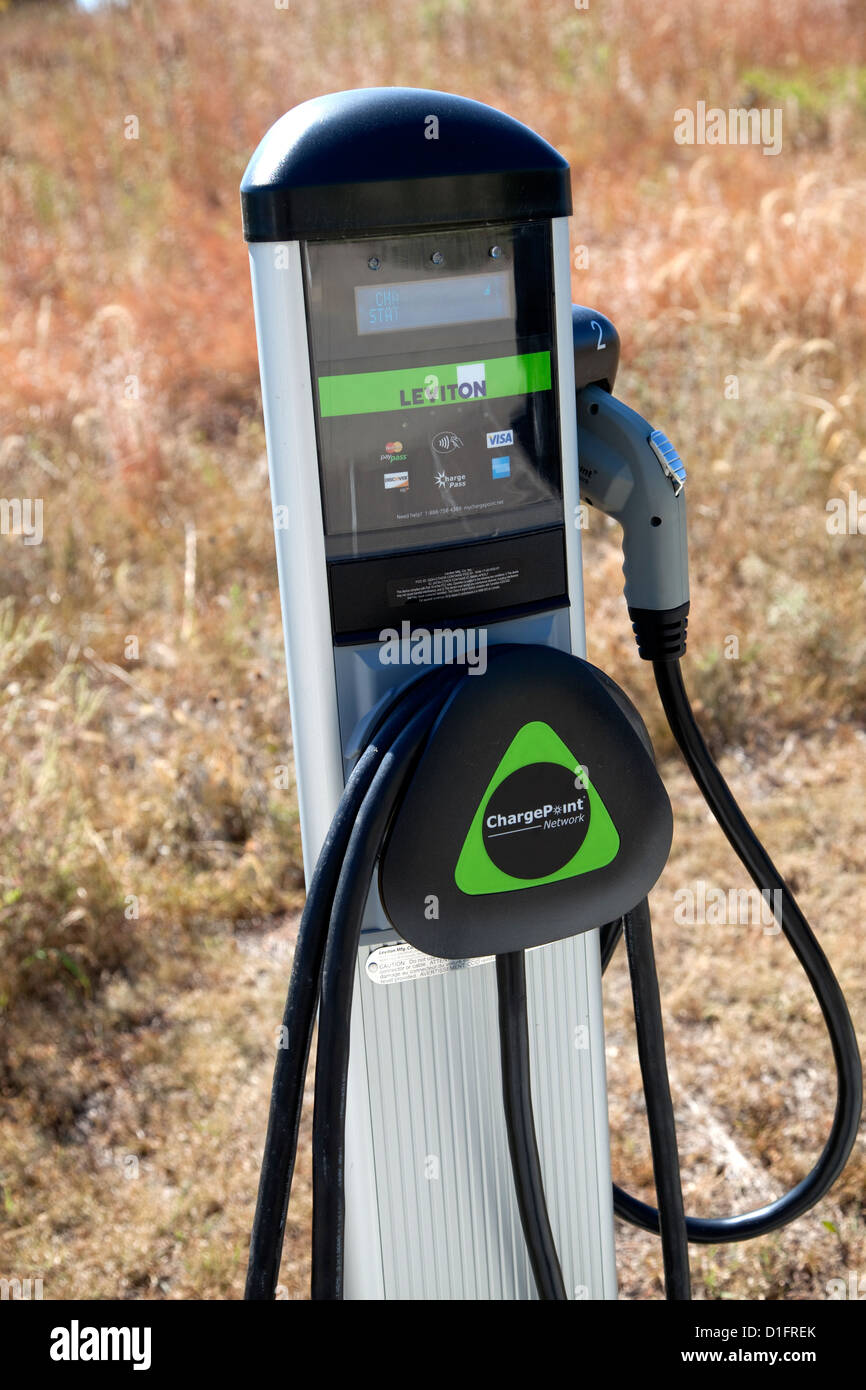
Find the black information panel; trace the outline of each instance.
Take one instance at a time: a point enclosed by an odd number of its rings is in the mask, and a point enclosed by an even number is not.
[[[557,527],[468,545],[422,550],[331,564],[329,572],[334,635],[348,639],[381,629],[399,627],[404,620],[425,627],[443,620],[473,620],[512,611],[555,606],[563,601],[567,587],[563,527]]]
[[[445,232],[365,242],[307,243],[306,250],[312,358],[328,557],[343,558],[492,537],[561,522],[560,464],[557,425],[549,225],[542,223]]]

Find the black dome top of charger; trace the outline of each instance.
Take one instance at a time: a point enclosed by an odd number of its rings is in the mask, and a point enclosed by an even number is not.
[[[523,124],[485,104],[448,93],[413,88],[389,87],[360,89],[318,97],[293,108],[270,128],[253,154],[240,187],[246,241],[273,241],[350,238],[473,223],[545,219],[569,215],[572,209],[568,163],[554,148]]]

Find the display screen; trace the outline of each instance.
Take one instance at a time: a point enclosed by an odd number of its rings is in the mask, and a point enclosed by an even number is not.
[[[308,243],[306,248],[312,370],[328,558],[339,559],[498,537],[562,523],[562,513],[549,229],[541,223],[424,233],[372,242]]]
[[[509,271],[482,274],[438,277],[434,280],[410,281],[354,287],[358,334],[368,334],[493,321],[510,318],[512,314],[512,276]]]

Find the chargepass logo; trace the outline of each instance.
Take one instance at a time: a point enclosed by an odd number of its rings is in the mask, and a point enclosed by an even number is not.
[[[453,489],[465,487],[467,483],[467,476],[465,473],[457,474],[449,474],[443,469],[439,469],[435,474],[435,482],[436,486],[442,489]]]

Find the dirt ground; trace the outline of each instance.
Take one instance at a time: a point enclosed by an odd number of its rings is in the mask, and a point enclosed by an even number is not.
[[[26,1095],[7,1103],[7,1117],[27,1135],[15,1168],[6,1170],[6,1259],[15,1266],[42,1271],[46,1298],[239,1298],[269,1094],[275,1032],[280,1018],[297,917],[253,922],[205,942],[197,967],[179,989],[176,977],[110,985],[105,994],[106,1027],[89,1031],[75,1056],[67,1056],[62,1088],[52,1070],[41,1094],[42,1059],[64,1053],[64,1041],[45,1014],[12,1051],[9,1063],[26,1082]],[[747,886],[682,765],[672,760],[662,768],[676,808],[675,854],[653,898],[656,942],[688,1211],[705,1216],[760,1204],[798,1180],[821,1147],[833,1109],[831,1059],[809,991],[785,942],[763,926],[677,925],[676,891],[703,881],[709,886]],[[802,846],[794,884],[847,991],[862,1032],[866,1004],[855,936],[865,877],[849,851],[862,841],[865,797],[839,796],[838,787],[850,785],[850,761],[862,759],[862,740],[839,734],[787,743],[763,759],[725,759],[725,772],[753,812],[759,833],[771,798],[773,831]],[[788,1230],[739,1247],[692,1247],[694,1291],[698,1298],[825,1298],[829,1281],[863,1267],[866,1250],[860,1207],[866,1174],[860,1145],[843,1179],[825,1201]],[[651,1200],[652,1183],[624,957],[620,951],[605,978],[607,1051],[614,1172],[621,1184]],[[308,1094],[281,1276],[281,1297],[304,1298],[308,1287],[311,1098]],[[661,1297],[658,1242],[618,1221],[617,1254],[622,1298]]]

